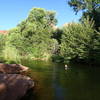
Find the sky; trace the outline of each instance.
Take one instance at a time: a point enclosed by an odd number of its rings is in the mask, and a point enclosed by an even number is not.
[[[75,15],[75,12],[73,12],[73,9],[69,7],[69,5],[67,3],[68,0],[0,0],[0,30],[6,30],[16,27],[16,25],[25,19],[28,15],[30,10],[35,7],[40,8],[44,8],[48,10],[53,10],[57,12],[56,17],[58,21],[57,27],[58,26],[60,26],[64,24],[64,23],[68,23],[73,21],[76,22],[77,22],[80,17],[81,17],[81,13],[78,13],[78,15]]]

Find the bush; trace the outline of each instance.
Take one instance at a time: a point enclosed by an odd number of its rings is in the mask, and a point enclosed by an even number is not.
[[[1,51],[2,51],[5,44],[6,38],[5,40],[5,35],[1,34],[0,35],[0,54],[1,56]]]
[[[65,62],[69,61],[73,59],[77,59],[88,60],[89,58],[90,50],[92,47],[93,39],[92,39],[95,33],[94,32],[93,26],[93,22],[91,22],[87,20],[89,19],[85,20],[83,24],[77,23],[71,23],[67,25],[62,28],[63,32],[61,40],[60,50],[60,54],[64,59]]]
[[[2,52],[2,56],[3,60],[7,63],[20,63],[20,58],[21,60],[19,53],[17,49],[11,45],[5,45],[5,46]]]

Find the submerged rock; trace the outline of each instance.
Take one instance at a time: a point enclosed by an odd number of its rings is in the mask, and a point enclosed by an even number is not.
[[[18,73],[16,74],[28,71],[28,67],[24,66],[20,64],[6,64],[0,63],[0,73],[7,73],[12,74],[13,73],[15,74]]]
[[[32,79],[26,76],[25,76],[18,74],[0,74],[0,100],[19,100],[25,95],[28,90],[33,88],[34,87],[34,83]]]

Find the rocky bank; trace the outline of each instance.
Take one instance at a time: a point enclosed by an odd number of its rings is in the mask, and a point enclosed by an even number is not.
[[[24,75],[21,75],[22,73],[28,71],[28,68],[22,65],[18,64],[6,64],[0,63],[0,100],[19,100],[26,94],[28,90],[33,88],[34,87],[34,83],[32,79],[31,78]]]

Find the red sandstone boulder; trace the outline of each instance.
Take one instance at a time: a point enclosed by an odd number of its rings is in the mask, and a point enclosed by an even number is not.
[[[20,64],[6,64],[0,63],[0,73],[7,73],[11,74],[10,73],[12,74],[13,73],[15,74],[18,73],[16,74],[24,72],[28,70],[28,67],[24,66]]]
[[[34,82],[28,77],[18,74],[0,74],[0,100],[20,100],[22,96],[23,97],[25,95],[28,90],[34,87]]]

